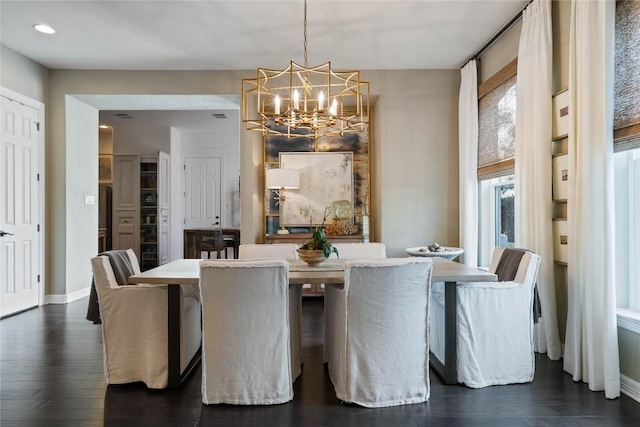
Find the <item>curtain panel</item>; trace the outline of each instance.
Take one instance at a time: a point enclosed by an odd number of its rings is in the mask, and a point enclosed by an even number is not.
[[[459,96],[459,210],[459,244],[465,251],[461,257],[461,262],[470,266],[477,267],[478,259],[478,191],[477,168],[478,133],[478,101],[477,68],[476,60],[471,60],[461,69],[461,84]]]
[[[532,250],[541,257],[537,283],[541,304],[542,315],[534,329],[534,347],[537,352],[546,353],[551,360],[561,359],[561,348],[558,329],[555,290],[552,217],[552,163],[550,142],[552,137],[552,33],[550,0],[534,0],[523,12],[523,24],[518,51],[517,108],[515,139],[515,155],[518,160],[515,166],[515,216],[516,246]]]
[[[568,305],[564,360],[564,370],[570,373],[575,381],[583,381],[594,391],[604,390],[605,398],[615,398],[620,396],[620,374],[616,312],[614,199],[613,186],[613,100],[615,0],[586,1],[572,0],[569,51],[569,111],[573,111],[569,132],[569,168],[574,178],[569,186],[568,211],[569,236],[572,240],[568,254]]]

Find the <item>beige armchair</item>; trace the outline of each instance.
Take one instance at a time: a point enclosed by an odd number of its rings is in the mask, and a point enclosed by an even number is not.
[[[129,285],[119,286],[115,278],[114,271],[108,257],[98,256],[91,259],[102,324],[104,359],[104,375],[108,384],[119,384],[143,381],[149,388],[158,389],[165,388],[168,383],[168,353],[167,286],[159,285]],[[201,326],[200,322],[201,310],[199,298],[192,293],[184,292],[181,287],[181,348],[180,365],[182,373],[201,346]],[[133,249],[126,250],[135,275],[140,272],[139,264]]]
[[[533,336],[534,314],[534,291],[540,259],[537,254],[524,250],[496,248],[493,253],[489,271],[498,275],[498,282],[476,282],[457,285],[457,363],[458,381],[472,388],[478,388],[494,385],[531,382],[534,378],[535,362]],[[431,331],[432,341],[432,351],[440,360],[444,360],[444,283],[434,283],[432,287]]]

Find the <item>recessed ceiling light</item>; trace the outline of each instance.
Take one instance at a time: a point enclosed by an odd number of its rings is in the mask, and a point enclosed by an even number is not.
[[[48,25],[44,24],[37,24],[32,27],[38,31],[47,34],[54,34],[57,32],[53,28]]]
[[[102,129],[108,129],[111,127],[107,125],[99,125],[99,128]]]

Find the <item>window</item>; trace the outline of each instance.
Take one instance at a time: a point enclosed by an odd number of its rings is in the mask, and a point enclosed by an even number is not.
[[[614,163],[616,246],[616,275],[617,305],[624,321],[618,324],[629,329],[640,333],[640,244],[640,88],[640,60],[637,53],[640,42],[640,1],[618,0],[616,4],[614,110]],[[632,318],[636,319],[635,323],[628,320]]]
[[[479,91],[478,120],[479,124],[478,141],[478,179],[483,180],[513,174],[515,166],[515,139],[517,60],[514,60],[480,86]]]
[[[513,247],[515,238],[515,223],[514,219],[515,197],[514,175],[515,169],[515,147],[517,59],[515,59],[481,85],[478,90],[479,103],[478,107],[479,121],[478,145],[479,213],[479,235],[478,266],[489,267],[494,247]]]
[[[640,148],[635,150],[618,152],[614,155],[615,171],[615,201],[616,223],[616,263],[617,303],[618,307],[640,312],[640,263],[636,260],[640,259]]]
[[[495,225],[495,238],[496,246],[504,248],[514,248],[515,234],[514,212],[515,208],[515,192],[514,183],[509,184],[502,184],[495,187],[495,200],[496,204]]]
[[[479,182],[479,205],[480,210],[479,221],[479,265],[485,267],[490,266],[491,256],[495,247],[514,247],[515,227],[514,209],[515,205],[515,195],[514,174]]]

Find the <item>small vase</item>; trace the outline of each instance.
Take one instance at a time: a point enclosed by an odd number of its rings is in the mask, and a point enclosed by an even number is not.
[[[313,267],[325,261],[327,259],[324,255],[324,250],[317,250],[297,249],[300,259],[307,263],[309,266]]]

